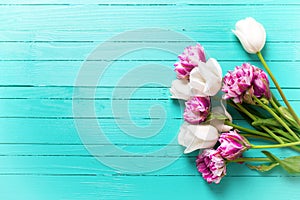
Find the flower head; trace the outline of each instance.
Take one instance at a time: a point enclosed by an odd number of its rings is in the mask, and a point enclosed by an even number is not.
[[[222,133],[219,139],[220,145],[217,149],[217,150],[223,158],[227,159],[228,160],[234,160],[242,156],[243,152],[250,148],[250,144],[249,143],[244,137],[239,134],[237,130],[233,130],[225,133]]]
[[[225,161],[219,153],[219,152],[213,149],[205,149],[202,153],[198,155],[196,162],[197,166],[199,172],[202,173],[202,177],[209,183],[219,183],[222,178],[222,177],[226,175],[226,163]]]
[[[244,49],[249,53],[254,54],[260,52],[261,50],[264,46],[266,41],[266,32],[263,26],[254,19],[250,17],[247,18],[239,21],[235,24],[236,30],[232,30],[235,35],[237,36],[241,43]]]
[[[210,107],[210,98],[208,97],[194,97],[190,99],[185,103],[186,107],[184,113],[184,120],[192,124],[198,124],[206,120],[207,117],[209,113]]]
[[[194,67],[198,66],[198,63],[201,62],[206,62],[205,54],[204,52],[204,48],[199,44],[194,45],[196,46],[190,46],[185,48],[183,53],[178,56],[179,60],[179,61],[174,64],[176,73],[177,73],[177,78],[180,79],[188,79],[190,74],[190,73]]]
[[[193,69],[189,74],[189,79],[178,79],[172,82],[172,86],[170,90],[173,99],[174,98],[186,100],[193,96],[201,96],[203,97],[216,95],[219,91],[222,85],[222,70],[218,62],[215,59],[211,58],[206,62],[199,62],[197,66],[193,68]]]
[[[244,101],[248,103],[252,103],[252,96],[254,95],[257,97],[265,97],[269,100],[271,96],[270,93],[269,82],[266,73],[262,70],[248,63],[245,63],[241,66],[237,66],[234,71],[229,71],[225,76],[223,80],[223,84],[222,91],[225,92],[223,98],[228,99],[232,98],[235,103],[241,103]]]
[[[186,148],[184,152],[185,153],[189,153],[199,149],[210,148],[214,146],[217,142],[219,137],[218,131],[214,126],[208,125],[193,125],[185,122],[181,127],[178,136],[178,143]]]
[[[211,58],[206,62],[199,62],[198,66],[193,69],[190,74],[190,82],[189,84],[191,88],[192,93],[196,96],[212,96],[216,95],[221,88],[222,84],[222,70],[217,60]]]

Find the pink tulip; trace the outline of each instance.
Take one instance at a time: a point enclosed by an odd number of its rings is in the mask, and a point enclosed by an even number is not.
[[[185,103],[186,107],[184,113],[184,120],[192,124],[198,124],[205,121],[209,113],[210,109],[210,98],[208,97],[198,97],[196,96],[192,98]]]
[[[236,103],[241,103],[244,101],[248,103],[252,103],[252,96],[254,95],[257,97],[264,97],[270,100],[270,91],[268,78],[265,72],[259,68],[256,67],[245,62],[242,66],[237,66],[234,71],[229,71],[225,76],[223,80],[223,84],[222,91],[225,92],[223,99],[232,99]]]
[[[242,156],[243,152],[250,148],[250,144],[249,143],[244,137],[239,134],[237,130],[235,130],[224,133],[223,132],[219,138],[220,145],[217,149],[217,150],[223,158],[227,159],[228,160],[234,160]]]
[[[189,75],[193,68],[197,66],[199,62],[206,62],[205,54],[204,52],[204,48],[199,44],[194,45],[196,46],[190,46],[185,48],[183,53],[178,56],[179,60],[179,61],[174,64],[176,73],[177,73],[177,78],[180,79],[188,79],[189,77]]]
[[[209,183],[213,182],[217,184],[221,181],[222,177],[226,175],[226,163],[225,161],[219,153],[219,152],[213,149],[205,149],[202,153],[198,155],[196,162],[197,166],[199,172],[202,173],[202,177]]]

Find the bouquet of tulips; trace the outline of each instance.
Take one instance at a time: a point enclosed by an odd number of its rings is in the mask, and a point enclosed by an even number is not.
[[[263,57],[261,51],[265,44],[266,34],[264,27],[254,19],[249,17],[236,23],[236,30],[232,31],[239,39],[243,47],[248,53],[257,55],[266,71],[248,63],[243,63],[222,77],[222,70],[217,60],[211,58],[207,59],[203,47],[199,44],[185,48],[183,53],[178,56],[179,61],[174,64],[177,79],[173,81],[170,91],[173,98],[185,101],[184,120],[179,132],[178,139],[179,144],[185,147],[184,154],[200,150],[196,163],[198,170],[208,183],[219,183],[222,177],[226,175],[226,165],[232,162],[246,163],[249,168],[260,171],[268,171],[279,165],[289,173],[300,173],[300,156],[294,156],[283,159],[277,157],[265,149],[289,147],[300,153],[300,126],[299,119],[289,103]],[[232,117],[226,109],[225,103],[239,112],[250,124],[252,128],[245,127],[235,124]],[[286,106],[281,105],[270,90],[268,75],[272,79]],[[243,157],[244,152],[253,149],[262,149],[263,157]],[[269,143],[262,145],[252,144],[250,138],[258,138]],[[216,101],[219,92],[223,92],[220,101]]]

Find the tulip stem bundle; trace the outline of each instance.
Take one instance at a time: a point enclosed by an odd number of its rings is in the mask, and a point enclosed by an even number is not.
[[[264,132],[259,131],[254,129],[251,129],[234,124],[231,122],[227,120],[226,119],[225,124],[231,126],[236,129],[241,131],[245,133],[241,134],[246,137],[253,138],[259,138],[275,142],[278,141],[274,139],[271,135]],[[296,145],[300,145],[300,142],[291,142],[292,140],[285,135],[285,137],[277,136],[282,143],[281,144],[269,145],[261,145],[257,146],[255,145],[251,145],[251,148],[273,148],[290,147],[295,150],[300,152],[300,148],[296,147]]]
[[[284,102],[288,108],[288,109],[293,117],[296,121],[298,125],[300,125],[300,121],[292,107],[287,99],[284,94],[281,88],[272,72],[268,66],[263,56],[260,51],[256,53],[258,54],[257,55],[264,67],[267,72],[272,80],[278,91]]]
[[[285,129],[293,136],[295,140],[300,141],[299,137],[295,134],[287,124],[274,112],[272,110],[270,107],[264,104],[263,104],[261,100],[254,96],[253,95],[254,100],[263,108],[271,114]]]
[[[260,129],[261,128],[266,131],[269,135],[277,141],[282,144],[284,144],[283,140],[278,136],[272,132],[269,128],[263,125],[260,125]],[[252,119],[254,121],[258,120],[256,119],[258,118],[251,113],[245,108],[244,108],[242,104],[236,104],[237,106],[240,110],[242,112]]]
[[[265,157],[243,157],[243,153],[248,150],[259,149],[290,148],[300,153],[300,128],[299,119],[287,100],[274,76],[260,53],[266,41],[266,33],[262,25],[257,22],[252,18],[247,18],[236,23],[236,29],[232,32],[238,37],[244,48],[248,53],[257,54],[267,72],[266,74],[262,69],[248,63],[244,63],[222,77],[222,70],[216,59],[212,58],[206,59],[204,48],[199,44],[185,48],[182,54],[178,55],[179,61],[174,64],[177,80],[173,81],[170,90],[173,98],[186,101],[183,115],[184,121],[180,128],[178,136],[178,143],[185,147],[184,154],[200,150],[196,160],[197,169],[208,183],[219,183],[226,174],[227,163],[240,163],[247,162],[247,167],[262,172],[268,171],[279,165],[289,173],[300,173],[300,156],[293,156],[282,159],[277,157],[268,151],[261,150]],[[249,123],[252,128],[238,125],[234,123],[232,117],[224,106],[225,102],[240,113]],[[267,73],[272,79],[287,107],[283,107],[271,92]],[[254,144],[247,139],[258,139],[272,143],[260,144]],[[258,165],[250,165],[249,162],[265,162]],[[218,95],[219,91],[223,92],[222,99]]]

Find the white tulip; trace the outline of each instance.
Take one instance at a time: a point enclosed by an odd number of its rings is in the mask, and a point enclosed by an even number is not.
[[[262,24],[258,23],[254,18],[248,17],[248,18],[238,21],[235,26],[237,30],[232,30],[235,35],[237,36],[241,43],[243,47],[247,52],[251,54],[255,54],[261,51],[265,44],[266,40],[266,32]]]
[[[178,137],[178,143],[186,148],[184,152],[185,154],[188,153],[192,152],[199,149],[210,148],[214,146],[218,140],[219,137],[218,130],[214,127],[210,125],[194,125],[184,122],[181,127],[180,130]]]
[[[187,80],[182,79],[178,80],[179,79],[172,81],[172,85],[170,89],[170,93],[172,94],[171,98],[186,100],[188,100],[190,98],[191,94],[191,89]]]
[[[212,96],[216,95],[221,88],[222,84],[222,70],[219,64],[215,59],[211,58],[205,63],[203,62],[199,62],[197,67],[196,67],[191,71],[190,76],[190,82],[189,84],[191,88],[191,90],[194,96]]]

